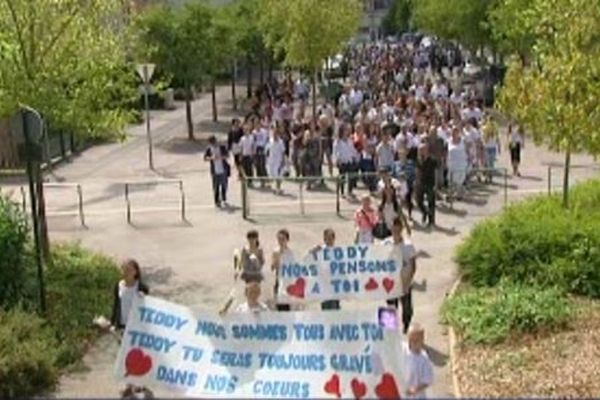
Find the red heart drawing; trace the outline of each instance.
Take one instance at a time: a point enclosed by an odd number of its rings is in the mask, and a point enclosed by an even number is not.
[[[365,383],[364,383],[360,381],[356,378],[353,378],[351,382],[351,387],[354,395],[356,399],[360,399],[366,395],[367,388],[366,387]]]
[[[288,295],[300,298],[304,298],[305,294],[305,282],[304,278],[301,277],[296,280],[294,284],[288,285],[286,290],[287,290]]]
[[[329,394],[333,394],[335,395],[339,398],[341,398],[340,387],[340,380],[338,375],[337,374],[333,374],[331,378],[325,383],[324,387],[324,391]]]
[[[394,280],[393,280],[389,278],[384,278],[382,282],[382,284],[388,294],[393,288],[394,286]]]
[[[128,353],[125,360],[125,364],[127,375],[137,376],[141,376],[145,374],[151,370],[152,366],[152,360],[150,356],[144,353],[141,349],[137,348],[132,348]]]
[[[371,277],[367,283],[365,285],[365,289],[368,291],[376,290],[379,286],[377,282],[374,278]]]
[[[375,388],[375,393],[379,399],[400,399],[400,394],[393,375],[387,373],[383,373],[381,381]]]

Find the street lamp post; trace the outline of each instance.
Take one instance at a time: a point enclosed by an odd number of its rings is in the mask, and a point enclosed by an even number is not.
[[[139,75],[143,81],[144,100],[145,106],[146,131],[148,146],[148,154],[149,168],[154,171],[153,154],[153,150],[151,133],[150,120],[149,100],[150,82],[151,78],[153,74],[155,68],[155,64],[139,64],[137,67],[137,71]]]
[[[43,185],[40,164],[43,157],[43,152],[41,143],[43,132],[43,121],[40,115],[36,110],[26,107],[22,107],[17,113],[12,120],[12,126],[13,134],[23,143],[19,146],[20,154],[26,161],[26,168],[29,182],[31,213],[35,252],[35,256],[38,272],[40,309],[43,314],[46,310],[46,297],[44,279],[44,260],[43,249],[47,247],[47,239],[42,233],[42,228],[45,224],[44,221],[40,221],[40,212],[44,210]]]

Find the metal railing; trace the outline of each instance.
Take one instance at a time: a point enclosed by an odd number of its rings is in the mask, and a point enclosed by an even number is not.
[[[132,216],[132,207],[130,195],[131,193],[131,188],[138,186],[156,186],[162,184],[175,184],[178,186],[180,197],[179,195],[180,207],[180,213],[182,221],[186,221],[186,201],[184,189],[183,182],[182,180],[170,180],[164,179],[166,180],[140,181],[142,182],[126,182],[124,188],[124,192],[126,204],[126,215],[128,224],[131,224]]]
[[[547,194],[552,196],[554,187],[553,186],[553,181],[554,177],[553,170],[564,170],[565,166],[563,165],[548,165],[547,172]],[[595,171],[596,173],[600,173],[600,166],[596,165],[571,165],[569,168],[570,171],[585,170],[591,171]],[[562,194],[564,190],[562,182],[560,188]],[[575,182],[571,178],[571,184]]]
[[[259,183],[274,183],[278,181],[288,183],[296,183],[298,186],[298,204],[300,213],[302,216],[306,215],[306,210],[305,193],[307,184],[315,182],[322,183],[333,182],[335,189],[335,209],[338,216],[342,214],[341,209],[342,187],[346,185],[349,179],[354,179],[358,181],[370,177],[378,179],[382,176],[377,172],[373,172],[363,173],[360,172],[356,173],[349,173],[333,176],[288,177],[275,178],[267,177],[261,177],[241,178],[242,212],[243,218],[248,219],[251,213],[250,209],[249,188],[248,181]],[[504,207],[508,204],[508,172],[507,168],[479,168],[477,169],[472,169],[465,173],[465,177],[469,176],[471,180],[478,174],[487,174],[491,173],[492,179],[499,176],[502,178],[503,202]],[[455,198],[451,195],[451,188],[452,176],[450,170],[447,175],[449,186],[445,191],[448,195],[448,203],[452,209]]]
[[[82,227],[86,227],[84,208],[83,190],[81,184],[77,183],[65,183],[45,182],[43,185],[46,193],[45,196],[46,200],[45,203],[47,206],[48,202],[47,189],[52,189],[75,188],[77,195],[77,213]],[[28,215],[27,201],[28,195],[24,186],[20,186],[21,206],[24,214]],[[58,211],[46,210],[46,216],[52,217],[53,216],[70,215],[74,214],[70,211]]]

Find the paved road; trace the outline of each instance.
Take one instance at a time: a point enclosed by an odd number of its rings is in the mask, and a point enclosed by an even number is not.
[[[259,229],[264,247],[269,251],[275,245],[275,232],[283,226],[291,231],[291,246],[298,251],[303,251],[319,242],[324,227],[336,229],[339,243],[349,243],[353,238],[352,224],[348,218],[356,205],[342,200],[342,217],[335,216],[335,197],[331,192],[303,193],[305,216],[300,213],[298,185],[286,185],[286,196],[276,196],[268,192],[250,191],[251,221],[244,221],[241,216],[239,183],[231,179],[230,202],[233,206],[225,211],[212,206],[208,166],[202,159],[203,142],[191,143],[186,140],[184,109],[180,107],[172,112],[153,112],[156,173],[148,170],[143,126],[131,127],[129,140],[123,143],[99,146],[89,149],[70,163],[55,169],[53,180],[82,184],[87,228],[80,227],[76,215],[76,197],[73,188],[49,189],[47,195],[50,216],[49,223],[52,240],[78,240],[89,247],[118,258],[133,257],[140,261],[153,293],[184,304],[211,309],[219,308],[233,285],[230,261],[233,249],[242,245],[245,232],[251,228]],[[495,185],[477,188],[467,202],[458,203],[452,208],[439,209],[438,228],[431,231],[416,227],[412,239],[420,253],[414,299],[416,320],[425,326],[430,353],[436,366],[436,380],[430,395],[437,397],[452,396],[448,364],[448,342],[445,330],[439,323],[439,308],[456,277],[456,268],[452,261],[453,249],[480,219],[501,210],[504,200],[502,178]],[[113,338],[107,335],[99,340],[84,359],[85,369],[64,376],[57,393],[58,397],[114,397],[121,386],[113,380],[111,373],[117,346]],[[508,201],[515,201],[533,193],[546,190],[547,163],[562,163],[562,157],[529,145],[524,152],[523,178],[508,178]],[[155,179],[177,179],[183,182],[187,208],[187,221],[181,221],[179,189],[176,183],[134,186],[131,195],[133,225],[126,224],[124,183]],[[205,96],[193,103],[199,138],[205,138],[212,132],[224,132],[224,126],[210,123],[210,96]],[[221,108],[221,121],[229,121],[233,114],[225,103]],[[574,173],[576,180],[590,176],[590,171],[579,170]],[[219,99],[228,99],[228,87],[218,89]],[[270,276],[263,287],[270,297],[273,280]],[[591,158],[575,157],[576,164],[591,164]],[[508,154],[504,151],[500,165],[506,167]],[[343,307],[358,307],[357,303],[344,303]],[[168,397],[173,395],[157,391],[157,395]]]

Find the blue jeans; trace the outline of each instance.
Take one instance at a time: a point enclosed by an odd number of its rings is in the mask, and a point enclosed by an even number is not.
[[[219,204],[222,202],[226,202],[228,181],[228,176],[224,173],[220,174],[213,174],[212,178],[214,197],[215,204]]]

